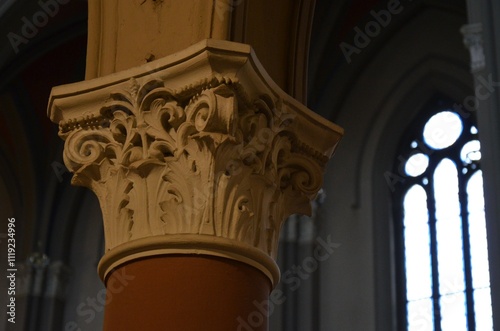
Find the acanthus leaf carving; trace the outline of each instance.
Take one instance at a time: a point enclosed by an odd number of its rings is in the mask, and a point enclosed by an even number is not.
[[[90,187],[99,198],[105,225],[106,249],[110,250],[127,242],[151,236],[179,234],[197,234],[226,238],[258,249],[271,257],[276,258],[279,231],[285,218],[293,212],[309,213],[310,202],[322,185],[321,173],[325,163],[321,157],[307,157],[308,151],[299,143],[295,131],[295,115],[287,111],[279,99],[275,100],[266,94],[254,100],[248,100],[240,85],[222,80],[205,88],[191,89],[198,92],[191,95],[177,94],[164,86],[162,82],[154,81],[139,85],[133,78],[128,89],[113,92],[99,111],[101,124],[93,127],[76,124],[61,126],[61,136],[66,139],[65,161],[69,169],[75,173],[73,180],[75,184]]]
[[[111,269],[131,259],[160,254],[206,254],[236,259],[260,269],[275,283],[280,275],[275,262],[280,228],[285,218],[292,213],[309,213],[311,201],[321,187],[323,170],[342,135],[342,129],[324,120],[280,90],[263,69],[250,46],[218,40],[205,40],[187,49],[147,64],[103,77],[54,88],[49,101],[49,116],[60,128],[59,135],[65,140],[64,161],[73,176],[73,184],[89,187],[98,197],[103,214],[106,244],[106,253],[100,263],[99,271],[103,280]]]

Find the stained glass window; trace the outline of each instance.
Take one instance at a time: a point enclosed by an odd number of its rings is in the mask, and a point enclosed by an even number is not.
[[[478,129],[474,122],[473,114],[459,114],[451,108],[442,107],[429,114],[426,118],[415,122],[404,139],[394,168],[399,180],[394,186],[395,226],[399,233],[396,245],[399,249],[398,270],[401,280],[399,291],[401,325],[412,331],[493,331],[487,240],[485,221],[482,173],[480,169],[481,154]]]

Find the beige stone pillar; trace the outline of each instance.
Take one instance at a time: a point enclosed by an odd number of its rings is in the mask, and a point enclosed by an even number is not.
[[[89,0],[89,33],[86,75],[87,79],[103,76],[159,59],[183,50],[204,39],[230,40],[251,45],[258,55],[263,66],[278,86],[296,99],[304,103],[306,99],[307,65],[310,33],[312,26],[315,0],[130,0]]]
[[[269,293],[279,280],[279,271],[275,262],[280,228],[288,214],[310,212],[310,202],[321,187],[323,171],[342,134],[339,127],[321,118],[284,92],[266,73],[251,47],[245,44],[204,38],[213,37],[225,38],[230,34],[229,15],[235,8],[227,7],[222,20],[216,22],[217,1],[185,1],[190,13],[176,7],[176,1],[133,1],[121,8],[116,0],[90,1],[91,19],[102,24],[89,38],[88,76],[96,79],[53,88],[48,109],[51,121],[59,124],[61,138],[65,140],[64,162],[73,174],[72,184],[89,187],[98,197],[103,215],[106,251],[97,269],[108,290],[104,330],[113,330],[267,330]],[[161,20],[147,23],[137,35],[131,34],[128,41],[119,39],[131,31],[129,25],[144,18],[139,11],[130,11],[130,3],[138,7],[147,6],[145,15],[151,17],[159,10]],[[164,30],[182,34],[179,44],[165,45],[150,40],[167,23],[172,19],[176,27]],[[198,18],[212,12],[211,23],[198,22],[202,29],[194,28],[188,19],[184,28],[178,26],[179,21],[163,5]],[[121,19],[113,19],[113,9]]]

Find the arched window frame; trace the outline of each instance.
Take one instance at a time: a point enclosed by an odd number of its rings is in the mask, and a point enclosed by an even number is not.
[[[393,168],[393,173],[397,182],[392,193],[392,201],[394,221],[394,229],[396,268],[396,286],[398,330],[407,330],[408,326],[405,260],[404,225],[404,209],[403,205],[406,193],[415,185],[423,187],[426,193],[430,235],[430,249],[432,277],[433,322],[435,331],[441,331],[441,314],[439,303],[440,298],[438,272],[436,226],[436,211],[433,187],[433,174],[442,160],[449,159],[456,164],[458,176],[461,225],[463,247],[467,324],[467,330],[475,331],[475,319],[471,259],[467,202],[467,186],[470,178],[480,170],[480,161],[474,161],[467,165],[463,163],[460,157],[460,151],[467,142],[474,140],[479,140],[478,135],[475,114],[471,112],[466,112],[457,107],[457,102],[440,95],[430,99],[423,112],[410,123],[404,133],[398,148]],[[424,126],[431,117],[442,111],[450,111],[456,113],[462,121],[463,128],[462,133],[456,141],[450,146],[441,150],[435,150],[426,144],[423,136]],[[422,153],[429,156],[429,163],[426,170],[420,175],[413,177],[406,174],[404,167],[407,160],[416,153]]]

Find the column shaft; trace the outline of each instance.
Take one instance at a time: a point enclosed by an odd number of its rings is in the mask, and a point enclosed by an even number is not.
[[[155,331],[165,330],[188,331],[198,330],[209,331],[226,331],[242,330],[267,331],[267,301],[271,288],[269,280],[263,273],[244,263],[217,257],[189,255],[168,255],[141,259],[122,265],[111,273],[106,281],[108,295],[104,323],[104,331],[140,330]]]

